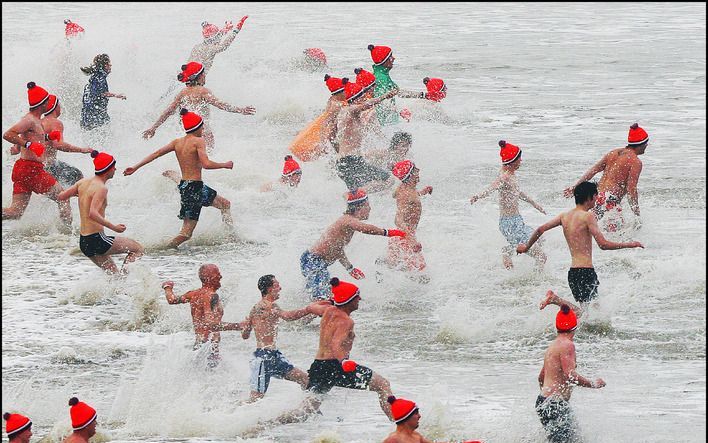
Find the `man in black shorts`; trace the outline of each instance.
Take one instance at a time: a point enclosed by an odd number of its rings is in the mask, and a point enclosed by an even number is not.
[[[178,186],[181,198],[181,208],[178,216],[183,222],[183,227],[177,236],[170,241],[169,247],[176,248],[182,243],[190,239],[199,219],[202,206],[212,206],[222,211],[222,219],[227,226],[231,227],[233,222],[230,210],[230,202],[222,196],[218,196],[216,191],[205,185],[202,180],[202,168],[208,169],[233,168],[233,162],[218,163],[210,160],[207,155],[205,142],[203,138],[203,119],[197,114],[182,109],[180,113],[186,135],[173,141],[149,155],[134,166],[125,169],[123,173],[127,176],[131,175],[141,167],[170,152],[175,151],[181,170],[181,179]],[[173,180],[177,181],[178,177],[174,171],[166,171],[162,174]]]
[[[583,182],[574,188],[576,207],[571,210],[557,216],[550,221],[538,227],[533,233],[526,244],[518,244],[517,253],[525,253],[540,237],[544,232],[561,225],[572,259],[571,267],[568,273],[568,279],[570,288],[576,301],[586,304],[597,296],[597,288],[599,284],[592,260],[592,241],[593,237],[601,250],[645,247],[638,241],[626,242],[614,242],[606,239],[599,228],[595,215],[589,211],[595,207],[598,192],[596,183]]]

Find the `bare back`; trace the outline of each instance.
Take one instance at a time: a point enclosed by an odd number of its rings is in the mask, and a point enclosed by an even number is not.
[[[395,219],[395,225],[400,229],[405,231],[411,235],[415,235],[422,211],[422,206],[419,194],[415,188],[401,184],[394,193],[397,204],[397,211]]]
[[[544,356],[544,377],[541,392],[544,397],[559,395],[566,401],[570,399],[572,391],[572,384],[566,374],[576,367],[576,356],[574,343],[566,337],[559,336],[551,343]],[[563,365],[571,365],[564,370]]]
[[[598,191],[611,193],[621,200],[628,193],[628,184],[630,177],[630,171],[634,168],[641,167],[642,163],[632,148],[618,148],[608,153],[605,158],[605,167],[604,172],[598,184]]]
[[[190,54],[190,61],[198,62],[202,64],[205,72],[209,71],[214,61],[215,55],[219,52],[214,49],[214,43],[203,41],[194,46]]]
[[[252,309],[249,315],[250,320],[256,336],[257,347],[263,349],[277,349],[276,344],[278,329],[278,325],[280,318],[277,311],[281,308],[276,304],[262,298]]]
[[[80,224],[80,234],[86,236],[100,232],[104,232],[104,227],[100,224],[89,217],[92,201],[97,193],[107,189],[105,182],[96,176],[82,179],[76,184],[78,190],[78,199],[81,223]],[[98,210],[101,216],[105,218],[105,210],[108,200],[106,196],[102,205]]]
[[[572,260],[571,267],[576,268],[592,268],[592,235],[590,229],[590,224],[595,220],[594,215],[587,211],[577,207],[560,215],[561,224],[563,228],[563,232],[571,254]]]
[[[181,108],[185,108],[200,115],[203,119],[207,120],[210,115],[210,108],[207,97],[211,92],[208,88],[198,85],[193,86],[187,86],[181,91],[179,93],[177,98]]]
[[[219,340],[218,332],[214,332],[214,336],[210,336],[220,322],[223,316],[223,306],[219,296],[216,291],[210,288],[203,287],[196,290],[190,291],[184,295],[184,299],[189,301],[194,329],[197,341],[204,342],[212,338]]]
[[[352,347],[355,336],[354,329],[354,322],[348,314],[335,306],[332,306],[327,308],[322,316],[320,327],[320,335],[319,348],[316,357],[319,360],[340,359],[348,357]],[[340,341],[340,337],[345,337],[341,340]]]
[[[199,149],[206,149],[204,139],[188,133],[187,135],[175,140],[175,152],[180,168],[183,180],[191,180],[202,181],[202,166],[199,157]]]
[[[358,221],[355,217],[345,214],[327,228],[318,241],[309,251],[324,259],[328,265],[331,264],[342,257],[344,247],[349,244],[355,231],[348,224],[353,220]]]

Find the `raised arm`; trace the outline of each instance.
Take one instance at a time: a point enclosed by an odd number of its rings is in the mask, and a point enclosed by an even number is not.
[[[174,140],[150,154],[142,160],[135,165],[131,167],[126,168],[123,173],[126,176],[132,175],[134,173],[143,166],[164,155],[175,150],[175,142]]]
[[[561,224],[561,219],[560,214],[548,222],[540,226],[534,231],[526,244],[519,244],[516,249],[517,253],[524,253],[528,251],[536,241],[540,238],[542,234],[548,230],[556,227]]]
[[[399,92],[399,89],[395,88],[378,97],[368,100],[362,104],[354,105],[352,111],[357,112],[355,113],[360,113],[373,107],[384,101],[393,97]]]
[[[191,290],[180,296],[176,296],[173,290],[174,283],[171,281],[167,281],[163,283],[162,287],[164,290],[166,299],[169,304],[173,304],[190,303],[190,296]]]
[[[81,181],[80,179],[80,181],[76,183],[67,189],[57,194],[57,200],[60,201],[68,200],[70,198],[74,196],[78,196],[78,185]]]
[[[205,144],[202,140],[197,149],[198,156],[202,167],[205,169],[233,169],[233,162],[229,161],[224,163],[215,162],[209,159],[206,150]]]
[[[248,16],[244,16],[237,24],[231,33],[223,41],[218,44],[214,46],[214,53],[219,53],[225,51],[233,42],[237,35],[240,31],[242,27]],[[228,23],[232,23],[228,21],[227,25],[228,27]]]
[[[587,219],[588,227],[591,234],[600,248],[603,250],[613,250],[618,249],[644,247],[639,241],[623,242],[614,242],[606,239],[599,228],[597,221],[592,213],[587,213]]]
[[[177,108],[179,107],[181,95],[179,92],[173,101],[165,110],[160,116],[157,121],[153,124],[151,128],[143,132],[143,138],[147,139],[153,137],[156,131],[167,119],[171,115],[176,112]]]
[[[632,165],[630,169],[627,184],[627,194],[630,206],[633,212],[636,216],[640,216],[640,211],[638,199],[638,191],[637,187],[639,179],[642,169],[642,165],[641,161],[640,161]]]
[[[310,313],[307,306],[300,309],[288,311],[283,311],[276,305],[274,308],[275,314],[280,318],[287,321],[292,321],[300,319],[304,317]]]
[[[496,178],[486,190],[479,194],[473,195],[470,199],[470,204],[474,204],[478,200],[485,198],[493,192],[498,190],[501,187],[502,181],[500,178]]]
[[[564,190],[564,196],[568,198],[574,195],[573,194],[574,188],[584,181],[588,181],[598,173],[604,171],[607,163],[607,159],[610,153],[607,153],[594,165],[584,174],[580,178],[575,184],[569,187]]]

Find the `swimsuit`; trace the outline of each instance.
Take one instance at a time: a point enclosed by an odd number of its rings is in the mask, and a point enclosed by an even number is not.
[[[356,189],[372,181],[378,180],[383,181],[387,180],[390,176],[389,172],[374,166],[368,163],[359,155],[348,155],[337,159],[336,166],[338,175],[342,179],[349,190]]]
[[[290,372],[294,367],[282,354],[279,350],[257,348],[254,353],[254,358],[250,361],[251,377],[250,381],[252,390],[260,393],[265,394],[268,388],[271,377],[284,378],[286,374]]]
[[[20,158],[15,163],[13,167],[11,178],[13,182],[13,194],[24,194],[31,193],[44,194],[50,191],[53,186],[57,183],[56,179],[44,169],[44,164],[40,162]]]
[[[79,169],[61,161],[57,160],[46,164],[44,169],[59,181],[62,186],[66,188],[70,187],[83,177],[82,173]]]
[[[344,372],[341,365],[340,361],[336,359],[328,360],[314,360],[308,371],[309,380],[307,389],[316,393],[324,394],[330,391],[335,386],[352,389],[367,390],[374,372],[370,369],[358,364],[354,372]]]
[[[570,268],[568,272],[568,283],[575,300],[582,303],[586,303],[597,297],[597,288],[599,284],[598,278],[595,272],[594,268]]]
[[[533,229],[526,225],[521,215],[519,214],[509,216],[501,216],[499,219],[499,229],[511,246],[515,247],[521,243],[527,243],[533,231]]]
[[[115,238],[114,236],[107,236],[102,232],[86,235],[88,236],[81,235],[79,245],[80,245],[80,249],[86,257],[92,257],[98,255],[105,255],[111,247]]]
[[[620,205],[621,199],[609,192],[604,191],[598,194],[594,211],[598,220],[601,220],[605,215],[609,215],[603,224],[607,231],[613,232],[617,231],[624,222],[622,215],[622,209]]]
[[[410,241],[409,239],[397,237],[390,237],[388,245],[388,261],[393,265],[400,265],[404,270],[411,271],[415,270],[422,271],[425,269],[426,265],[425,259],[420,251],[417,252],[413,251],[414,242]]]
[[[90,130],[108,123],[110,118],[107,112],[108,100],[104,93],[108,92],[108,87],[106,79],[107,74],[103,71],[99,69],[91,75],[88,84],[84,87],[83,104],[81,112],[81,126],[83,129]]]
[[[215,190],[205,185],[202,181],[188,180],[181,180],[178,186],[181,197],[181,207],[178,219],[199,220],[200,213],[203,206],[211,206],[217,194]]]
[[[328,269],[328,265],[322,257],[312,253],[308,250],[303,253],[301,257],[301,270],[302,274],[306,279],[306,291],[309,293],[312,300],[325,300],[331,298],[331,291],[329,282],[330,276]]]
[[[568,443],[580,441],[580,437],[573,413],[567,401],[557,398],[548,398],[538,395],[536,402],[536,411],[545,430],[549,441],[553,443]]]

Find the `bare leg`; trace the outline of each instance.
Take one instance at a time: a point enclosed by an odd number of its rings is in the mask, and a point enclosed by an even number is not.
[[[58,183],[56,183],[47,194],[47,197],[58,203],[59,215],[63,223],[62,230],[66,232],[70,232],[72,224],[72,218],[71,207],[68,200],[62,201],[57,201],[57,194],[63,191],[62,186]]]
[[[89,257],[91,261],[95,263],[101,269],[108,274],[111,275],[119,274],[120,272],[115,263],[110,256],[111,255],[105,254],[107,255],[98,255]]]
[[[257,391],[251,391],[249,401],[248,399],[247,403],[252,403],[257,401],[261,399],[265,396],[265,393],[261,393]]]
[[[378,394],[380,406],[382,410],[391,421],[393,421],[390,405],[388,402],[388,397],[392,395],[390,384],[385,378],[374,372],[371,381],[369,385],[369,390],[376,392]]]
[[[177,248],[181,244],[190,239],[198,221],[197,220],[183,219],[183,226],[179,234],[175,237],[168,243],[168,247]]]
[[[121,268],[121,272],[125,272],[125,266],[129,263],[134,262],[144,254],[144,249],[142,245],[136,241],[126,237],[116,236],[111,247],[107,252],[106,255],[112,255],[116,254],[127,253],[126,257]]]
[[[308,384],[309,380],[307,373],[297,368],[294,368],[288,372],[284,377],[286,380],[293,381],[301,385],[302,389],[306,389]]]
[[[225,224],[229,226],[233,226],[233,220],[232,215],[230,209],[231,205],[229,200],[219,195],[217,195],[212,203],[213,207],[220,210],[222,215],[222,220]]]
[[[10,207],[2,209],[2,220],[9,220],[18,219],[22,216],[28,205],[32,193],[24,193],[22,194],[13,194],[12,201]]]
[[[537,269],[542,270],[547,260],[547,257],[537,242],[527,253],[532,256],[536,261]]]
[[[550,304],[561,306],[564,304],[568,305],[576,314],[579,319],[582,316],[583,310],[582,308],[560,297],[555,293],[551,290],[548,290],[544,298],[539,305],[539,309],[542,310]]]
[[[505,246],[502,251],[502,254],[503,264],[506,269],[509,270],[513,269],[512,252],[512,247],[510,246]]]

